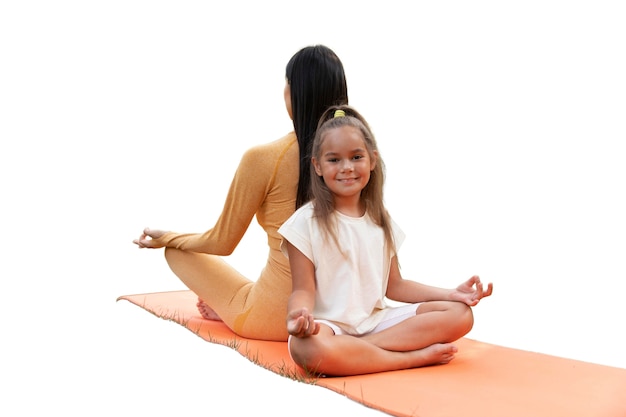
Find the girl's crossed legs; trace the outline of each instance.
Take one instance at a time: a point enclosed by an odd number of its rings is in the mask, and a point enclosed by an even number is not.
[[[449,363],[453,358],[458,349],[450,343],[459,339],[471,330],[473,323],[473,315],[470,307],[461,302],[434,301],[398,307],[390,309],[389,315],[371,332],[361,336],[353,336],[346,334],[334,324],[320,320],[320,330],[318,334],[305,338],[290,337],[289,351],[295,362],[310,372],[329,375],[353,375]]]

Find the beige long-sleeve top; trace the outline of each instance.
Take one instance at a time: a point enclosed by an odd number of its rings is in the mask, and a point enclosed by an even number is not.
[[[243,155],[232,182],[221,214],[214,227],[203,233],[186,234],[169,232],[159,239],[165,246],[189,251],[220,255],[230,255],[244,236],[255,214],[258,222],[267,234],[270,256],[275,261],[288,266],[288,262],[280,252],[281,237],[276,230],[295,212],[295,202],[298,180],[299,155],[296,134],[292,132],[278,140],[251,148]]]

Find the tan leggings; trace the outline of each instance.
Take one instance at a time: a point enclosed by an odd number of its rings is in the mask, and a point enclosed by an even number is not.
[[[291,279],[289,269],[270,257],[258,280],[252,281],[241,274],[219,256],[185,251],[166,247],[165,256],[171,269],[187,287],[195,293],[215,311],[229,328],[242,337],[278,341],[286,341],[288,337],[286,326],[287,302],[291,292]]]

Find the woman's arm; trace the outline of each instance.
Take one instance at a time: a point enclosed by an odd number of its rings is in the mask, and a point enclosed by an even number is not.
[[[319,333],[319,324],[314,322],[314,316],[310,313],[314,310],[316,293],[315,270],[313,263],[299,250],[286,240],[283,241],[288,253],[292,278],[292,292],[288,302],[287,329],[290,334],[297,337],[305,337]]]
[[[135,243],[140,247],[152,248],[171,247],[179,249],[225,256],[231,254],[241,240],[256,213],[265,200],[275,169],[276,158],[271,157],[273,150],[261,147],[257,147],[249,150],[243,155],[230,186],[221,214],[214,227],[203,233],[180,233],[152,230],[153,235],[145,232]]]

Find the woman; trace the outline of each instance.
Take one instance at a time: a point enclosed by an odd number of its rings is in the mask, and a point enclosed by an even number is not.
[[[276,230],[303,204],[309,200],[310,190],[309,166],[311,146],[319,119],[328,106],[348,103],[347,83],[342,63],[332,50],[322,45],[304,47],[294,55],[287,64],[284,96],[287,113],[293,122],[294,131],[275,141],[250,148],[243,156],[230,187],[222,213],[214,227],[204,233],[183,234],[146,228],[140,237],[133,242],[141,248],[166,248],[165,255],[170,267],[186,286],[199,296],[199,309],[205,318],[220,319],[238,335],[249,338],[282,341],[286,341],[288,337],[285,321],[288,299],[291,292],[291,277],[288,261],[280,250],[281,239]],[[267,263],[256,281],[249,280],[220,258],[232,253],[242,238],[255,215],[268,237],[269,253]]]

